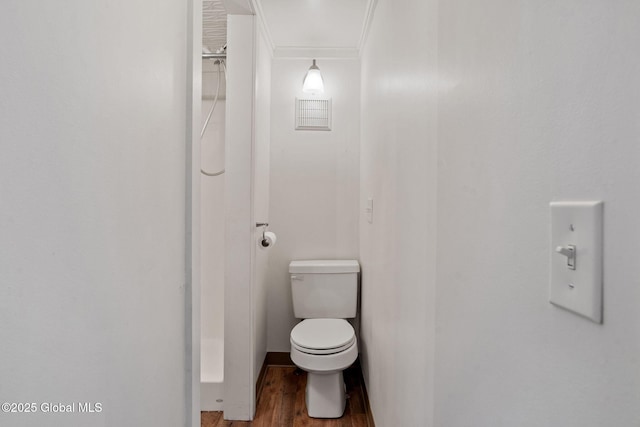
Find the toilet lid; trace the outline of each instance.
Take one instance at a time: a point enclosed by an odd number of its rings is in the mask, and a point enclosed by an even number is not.
[[[293,328],[290,335],[291,343],[303,352],[318,354],[336,353],[350,347],[355,340],[355,333],[353,328],[345,319],[305,319]]]

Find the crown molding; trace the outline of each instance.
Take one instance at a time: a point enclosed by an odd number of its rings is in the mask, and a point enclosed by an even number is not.
[[[252,8],[259,21],[258,26],[265,40],[270,48],[270,53],[272,57],[274,56],[276,47],[274,43],[262,9],[261,0],[250,0]]]
[[[374,16],[375,9],[377,5],[377,0],[368,0],[366,14],[364,18],[362,31],[358,46],[359,55],[361,55],[366,43]]]

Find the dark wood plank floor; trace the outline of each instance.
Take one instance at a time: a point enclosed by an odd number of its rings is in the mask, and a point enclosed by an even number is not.
[[[341,419],[314,419],[307,416],[305,401],[306,373],[293,367],[285,366],[268,366],[263,387],[258,397],[256,415],[252,422],[240,421],[223,421],[222,412],[202,412],[201,427],[367,427],[371,427],[368,422],[366,397],[361,372],[358,364],[346,369],[344,374],[348,397],[345,413]]]

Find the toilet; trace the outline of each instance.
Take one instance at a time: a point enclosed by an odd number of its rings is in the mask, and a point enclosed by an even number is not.
[[[309,417],[316,418],[338,418],[343,415],[346,403],[346,388],[343,377],[343,371],[354,363],[358,354],[357,340],[354,329],[346,319],[355,318],[357,313],[359,263],[355,260],[310,260],[306,261],[292,261],[289,266],[295,317],[303,320],[294,327],[290,333],[291,351],[291,358],[295,365],[308,373],[306,389],[306,404]]]

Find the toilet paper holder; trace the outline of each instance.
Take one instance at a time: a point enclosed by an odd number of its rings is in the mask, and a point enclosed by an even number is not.
[[[265,234],[266,230],[269,225],[269,223],[256,223],[256,227],[262,227],[262,241],[266,240],[265,239]]]

